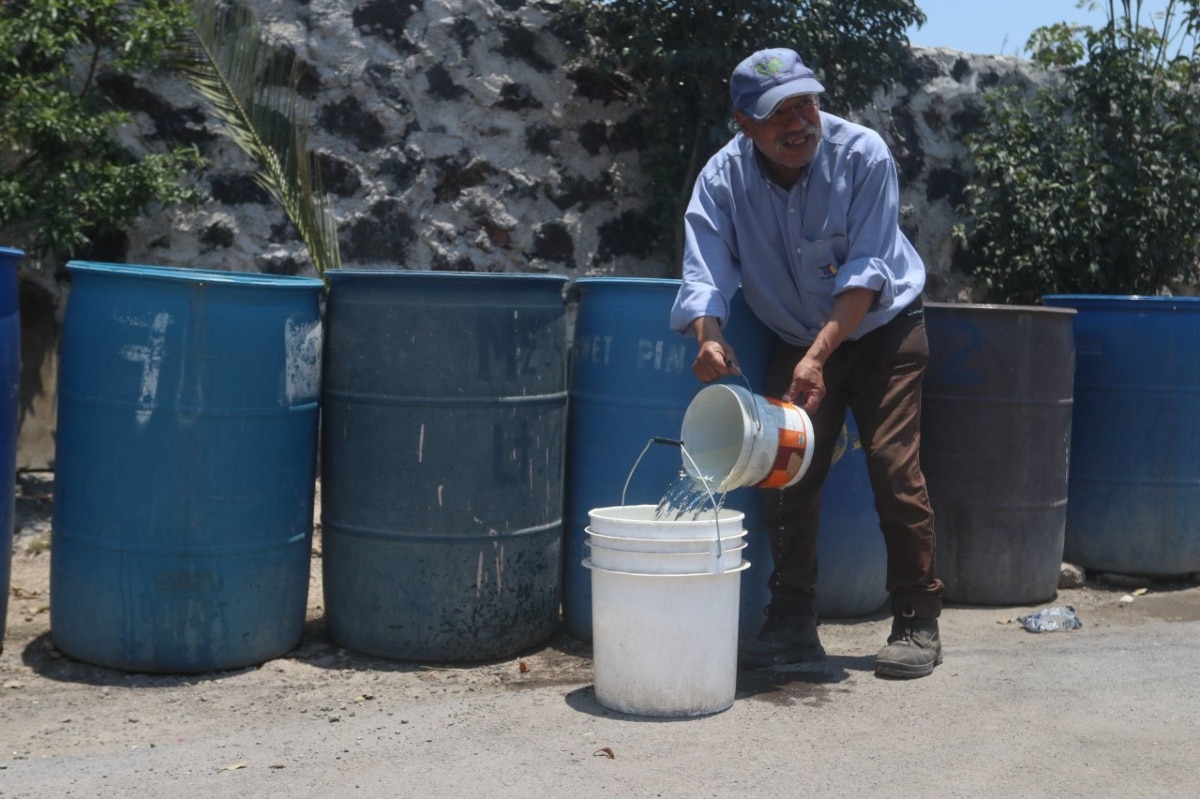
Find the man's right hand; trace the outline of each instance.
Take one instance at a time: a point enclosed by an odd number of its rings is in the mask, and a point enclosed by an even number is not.
[[[702,317],[693,322],[693,330],[699,344],[698,354],[693,364],[693,372],[700,381],[707,383],[725,376],[740,374],[735,351],[724,338],[719,321],[713,317]]]

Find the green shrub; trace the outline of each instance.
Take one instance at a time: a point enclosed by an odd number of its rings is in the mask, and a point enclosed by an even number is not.
[[[1100,29],[1060,25],[1040,30],[1029,42],[1037,62],[1051,69],[1056,80],[1028,96],[1008,88],[987,95],[983,127],[966,138],[974,170],[960,214],[966,221],[954,231],[965,252],[968,271],[980,279],[990,301],[1033,302],[1046,293],[1155,294],[1197,280],[1197,247],[1200,242],[1200,126],[1195,125],[1198,96],[1197,0],[1171,1],[1157,28],[1138,24],[1138,8],[1124,0],[1120,14],[1111,3],[1108,24]]]

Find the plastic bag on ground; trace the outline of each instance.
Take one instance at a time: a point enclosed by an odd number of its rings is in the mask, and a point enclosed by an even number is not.
[[[1048,608],[1033,614],[1020,616],[1016,619],[1026,630],[1036,633],[1058,631],[1067,631],[1082,627],[1082,622],[1077,618],[1075,608],[1071,605],[1058,607]]]

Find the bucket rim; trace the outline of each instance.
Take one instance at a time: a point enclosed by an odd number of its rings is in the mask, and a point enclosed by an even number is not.
[[[614,513],[624,510],[634,511],[657,510],[657,504],[633,504],[629,505],[606,506],[588,510],[589,521],[593,516],[606,520],[634,523],[647,523],[687,527],[688,528],[713,525],[714,521],[721,524],[745,519],[745,513],[734,509],[719,508],[714,516],[713,509],[707,508],[698,513],[702,518],[690,520],[658,520],[651,518],[634,518]]]
[[[706,391],[712,394],[722,390],[733,395],[743,416],[752,419],[761,429],[761,421],[754,393],[747,388],[734,384],[726,384],[716,383],[703,388],[697,393],[697,397]],[[750,463],[754,442],[754,435],[743,425],[742,447],[735,463],[717,485],[715,492],[725,493],[739,487],[728,486],[735,476],[741,476]],[[685,469],[690,473],[689,465],[685,465]],[[694,478],[704,479],[704,477],[693,475]]]
[[[694,557],[700,555],[708,555],[712,552],[710,546],[702,550],[690,551],[648,550],[644,551],[636,550],[627,550],[619,548],[605,546],[604,542],[593,542],[590,537],[583,542],[586,546],[611,552],[634,553],[639,556],[655,556]],[[721,539],[722,544],[729,542],[730,546],[720,548],[723,553],[739,551],[748,548],[748,543],[739,537],[735,544],[729,539]],[[701,540],[683,540],[688,542],[709,545],[715,544],[717,540]],[[638,540],[650,542],[660,542],[666,540]]]
[[[684,539],[677,539],[634,537],[619,537],[593,531],[592,527],[586,526],[583,531],[590,537],[597,537],[603,540],[607,539],[618,542],[649,542],[673,545],[679,545],[688,544],[692,545],[703,544],[707,545],[716,542],[717,538],[707,539],[696,538]],[[745,539],[748,535],[748,530],[744,528],[739,532],[728,536],[721,536],[720,541],[725,542]]]
[[[721,572],[681,573],[640,573],[616,570],[596,566],[592,563],[590,558],[583,558],[581,563],[585,568],[595,571],[639,578],[710,578],[739,573],[751,567],[751,562],[745,559],[741,560],[739,564]]]

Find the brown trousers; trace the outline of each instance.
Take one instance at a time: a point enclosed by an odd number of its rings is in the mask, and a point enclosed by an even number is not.
[[[813,602],[818,577],[817,548],[821,492],[832,463],[835,445],[849,407],[857,424],[887,552],[887,585],[894,614],[911,609],[919,617],[938,618],[941,608],[942,582],[935,577],[934,519],[919,458],[922,379],[929,355],[923,312],[919,300],[889,323],[857,340],[843,342],[825,363],[824,374],[827,393],[819,409],[811,416],[815,437],[814,457],[805,476],[793,488],[761,490],[775,568],[769,582],[774,601],[784,605]],[[766,379],[766,395],[779,398],[791,382],[793,369],[807,349],[776,340]]]

